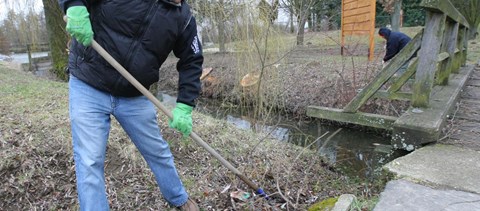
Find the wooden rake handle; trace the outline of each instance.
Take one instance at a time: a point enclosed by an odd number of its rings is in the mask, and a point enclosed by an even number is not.
[[[171,119],[174,118],[172,114],[156,97],[141,84],[120,64],[101,46],[93,39],[91,47],[94,49],[111,65],[137,89],[165,114]],[[221,162],[220,163],[232,172],[243,181],[258,194],[268,199],[268,197],[263,190],[250,180],[229,162],[225,159],[215,150],[211,147],[204,141],[193,131],[190,133],[190,137],[198,144],[210,153],[214,157]],[[65,15],[63,18],[65,22],[67,22],[67,18]]]
[[[165,114],[171,119],[174,118],[172,114],[156,97],[141,84],[120,64],[102,47],[93,39],[91,47],[97,51],[107,62],[111,65],[124,77],[145,96],[156,106]],[[190,137],[198,144],[206,150],[226,167],[236,175],[250,187],[256,191],[258,191],[259,187],[251,181],[229,162],[225,159],[215,150],[211,147],[204,141],[192,130]]]

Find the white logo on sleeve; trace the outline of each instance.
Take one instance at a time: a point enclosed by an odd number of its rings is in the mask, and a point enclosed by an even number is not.
[[[195,36],[191,45],[192,51],[193,49],[194,54],[200,53],[200,49],[199,45],[198,36]]]

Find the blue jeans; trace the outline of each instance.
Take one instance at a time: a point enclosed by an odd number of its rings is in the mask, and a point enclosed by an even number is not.
[[[104,164],[106,153],[107,140],[109,135],[111,115],[116,118],[140,152],[155,175],[156,180],[164,198],[173,206],[179,206],[187,202],[188,196],[178,176],[168,144],[162,137],[157,122],[156,111],[153,105],[145,96],[133,97],[116,97],[96,89],[73,76],[70,76],[69,87],[69,107],[73,145],[79,203],[81,210],[109,210],[106,193],[104,171]]]

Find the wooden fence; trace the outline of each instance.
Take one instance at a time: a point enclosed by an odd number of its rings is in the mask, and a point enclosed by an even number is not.
[[[24,71],[25,69],[25,71],[40,72],[38,71],[44,72],[49,70],[52,68],[52,64],[50,55],[35,58],[31,55],[36,52],[41,52],[50,51],[48,43],[43,43],[41,44],[27,44],[25,47],[26,52],[28,56],[28,63],[21,64]]]

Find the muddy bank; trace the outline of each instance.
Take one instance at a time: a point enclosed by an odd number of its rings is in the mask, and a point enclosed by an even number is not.
[[[257,134],[237,129],[230,125],[194,112],[194,128],[202,138],[247,176],[271,195],[272,201],[268,204],[250,191],[246,185],[190,140],[183,140],[179,134],[168,128],[165,115],[159,115],[159,122],[165,138],[170,142],[179,172],[188,191],[204,210],[267,210],[280,206],[301,210],[312,204],[328,197],[338,196],[344,192],[368,197],[375,196],[383,187],[383,182],[359,182],[336,173],[333,169],[324,163],[316,153],[296,146],[278,142],[263,134]],[[6,210],[31,210],[35,209],[50,210],[77,210],[75,179],[67,106],[67,84],[39,78],[27,73],[7,68],[4,64],[0,64],[0,145],[0,173],[2,185],[0,192],[0,207]],[[152,209],[165,211],[168,207],[158,191],[153,176],[140,155],[116,121],[113,121],[107,153],[106,170],[107,191],[112,210]],[[240,201],[230,196],[236,191],[246,191],[253,195],[245,201]]]

